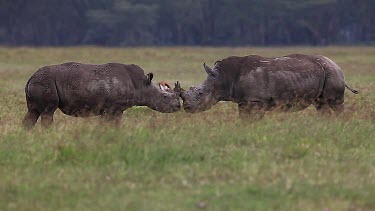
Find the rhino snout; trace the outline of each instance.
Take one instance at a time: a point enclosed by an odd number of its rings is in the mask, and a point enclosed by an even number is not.
[[[181,110],[181,105],[179,104],[177,104],[172,106],[168,109],[166,109],[162,112],[167,113],[171,113],[176,112]]]
[[[185,103],[184,106],[184,110],[188,110],[192,108],[191,107],[190,105]]]
[[[187,103],[184,103],[183,106],[185,112],[190,113],[195,113],[195,109],[194,111],[193,106]]]

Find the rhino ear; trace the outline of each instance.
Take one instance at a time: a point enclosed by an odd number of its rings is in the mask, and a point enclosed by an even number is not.
[[[153,75],[153,73],[148,73],[147,76],[147,83],[150,84],[152,83]]]
[[[218,74],[219,73],[215,70],[211,68],[204,63],[203,65],[205,70],[206,71],[208,75],[213,76],[217,76]]]

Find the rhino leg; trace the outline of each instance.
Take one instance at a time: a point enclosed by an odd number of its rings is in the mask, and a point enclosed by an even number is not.
[[[330,105],[331,109],[333,110],[336,115],[338,115],[342,114],[342,113],[344,110],[344,104],[341,104],[337,105]]]
[[[344,93],[340,90],[336,89],[333,87],[330,88],[332,89],[328,89],[324,90],[323,94],[314,104],[316,108],[320,113],[327,114],[331,114],[332,109],[336,115],[337,115],[341,114],[344,110]]]
[[[266,103],[261,101],[252,101],[248,102],[240,102],[238,105],[239,112],[240,118],[252,120],[259,120],[263,118],[265,113],[266,105]]]
[[[331,108],[336,114],[340,114],[344,109],[344,99],[345,85],[343,72],[339,66],[331,60],[323,56],[321,64],[324,66],[326,76],[324,86],[321,95],[317,101],[318,102],[316,106],[317,110],[323,110],[330,111]]]
[[[329,104],[325,102],[318,100],[320,101],[315,102],[314,105],[316,109],[320,114],[325,115],[329,115],[331,114],[331,110]]]
[[[41,123],[43,127],[47,127],[51,125],[53,121],[53,115],[59,105],[59,99],[57,90],[54,81],[49,80],[42,83],[36,83],[28,85],[27,94],[27,103],[29,111],[25,118],[26,120],[24,121],[26,126],[30,125],[31,127],[36,121],[40,114],[41,118]]]
[[[110,122],[116,124],[114,125],[119,125],[121,122],[122,117],[123,113],[123,110],[105,110],[101,116],[102,117],[100,118],[106,122]]]
[[[326,115],[331,115],[333,109],[334,114],[338,116],[339,115],[344,111],[344,104],[328,103],[314,103],[315,107],[319,113]]]
[[[51,103],[45,108],[41,115],[41,123],[43,127],[49,127],[53,122],[53,117],[54,113],[58,107],[58,104],[54,103]]]
[[[38,111],[34,110],[28,110],[28,111],[23,120],[23,126],[27,129],[32,129],[35,125],[40,115],[40,113]]]

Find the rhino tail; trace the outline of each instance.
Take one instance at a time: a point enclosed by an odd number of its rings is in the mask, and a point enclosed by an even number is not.
[[[345,87],[351,91],[352,93],[356,94],[360,93],[356,90],[351,88],[345,83]]]

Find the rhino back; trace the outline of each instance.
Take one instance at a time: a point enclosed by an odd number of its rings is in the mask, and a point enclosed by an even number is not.
[[[220,65],[232,68],[222,68],[222,73],[227,78],[231,78],[234,82],[233,94],[235,101],[252,100],[258,100],[269,101],[270,99],[278,101],[285,102],[302,99],[312,101],[319,97],[324,85],[324,71],[320,65],[314,61],[312,57],[294,54],[282,57],[274,58],[266,58],[258,56],[232,57],[228,61],[233,60],[228,64]]]

